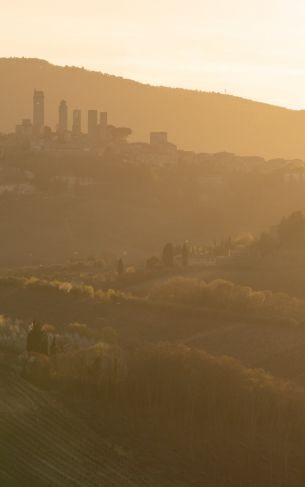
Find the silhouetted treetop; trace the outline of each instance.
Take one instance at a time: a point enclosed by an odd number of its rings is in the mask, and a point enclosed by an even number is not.
[[[173,267],[174,263],[174,249],[172,243],[167,243],[164,247],[162,257],[162,261],[165,267]]]
[[[297,211],[286,217],[285,216],[277,227],[279,239],[281,243],[292,244],[296,245],[301,243],[305,243],[305,216],[301,211]]]
[[[48,337],[41,324],[34,320],[27,336],[27,342],[26,347],[28,352],[34,352],[48,355]]]

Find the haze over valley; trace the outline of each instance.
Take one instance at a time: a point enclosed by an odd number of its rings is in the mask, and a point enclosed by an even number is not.
[[[84,5],[67,0],[64,4],[18,1],[3,6],[0,69],[0,487],[278,487],[305,487],[305,475],[305,111],[290,108],[303,106],[304,6],[296,0],[289,2],[191,1],[184,5],[170,0],[149,4],[143,0],[104,2],[89,0]]]

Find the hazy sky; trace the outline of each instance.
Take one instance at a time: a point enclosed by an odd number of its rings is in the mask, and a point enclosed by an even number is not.
[[[305,0],[157,0],[153,2],[145,0],[51,0],[2,0],[1,7],[0,56],[19,56],[43,58],[57,64],[82,66],[150,83],[193,88],[210,91],[220,91],[291,107],[305,108]]]

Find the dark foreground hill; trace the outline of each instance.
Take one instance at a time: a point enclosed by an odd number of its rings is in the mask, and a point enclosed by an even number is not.
[[[58,354],[54,357],[56,374],[54,384],[61,401],[55,400],[51,394],[41,391],[24,381],[3,365],[0,369],[1,396],[0,401],[0,483],[6,487],[66,487],[70,485],[82,487],[201,487],[207,485],[211,487],[270,487],[300,487],[304,485],[305,473],[302,453],[304,449],[304,392],[291,385],[276,381],[259,370],[247,370],[229,358],[216,359],[206,354],[183,347],[167,346],[145,347],[129,353],[99,345],[88,349]]]
[[[7,357],[0,354],[0,384],[1,388],[0,409],[0,433],[1,437],[0,456],[0,485],[4,487],[65,487],[69,486],[80,487],[119,487],[123,485],[127,487],[153,487],[157,484],[168,487],[172,484],[149,479],[141,469],[134,466],[122,449],[108,443],[49,394],[38,389],[22,379],[7,366]]]
[[[120,486],[149,487],[230,487],[303,487],[305,480],[304,460],[305,430],[304,362],[302,358],[305,340],[304,322],[305,302],[286,295],[252,289],[219,280],[208,284],[190,279],[171,279],[151,290],[150,298],[140,299],[115,291],[57,281],[42,281],[35,279],[2,278],[0,284],[0,311],[12,317],[0,319],[0,350],[17,357],[25,348],[25,331],[32,316],[36,316],[56,337],[56,353],[50,357],[33,354],[26,363],[25,376],[30,382],[47,387],[48,391],[39,390],[18,376],[6,361],[0,361],[0,484],[9,487],[79,486],[86,487]],[[277,379],[254,367],[259,366],[299,385]],[[227,355],[241,359],[242,364]],[[203,349],[219,357],[208,355]]]
[[[258,155],[266,157],[305,158],[305,112],[286,109],[235,97],[220,94],[151,86],[121,78],[79,68],[55,66],[44,61],[35,59],[1,58],[0,63],[0,131],[13,130],[17,120],[32,116],[32,94],[34,88],[45,90],[46,99],[46,116],[48,123],[54,127],[57,121],[58,104],[62,97],[66,99],[71,109],[77,107],[85,110],[92,108],[107,110],[110,116],[110,122],[117,125],[131,127],[134,131],[134,139],[147,140],[149,132],[153,130],[167,130],[172,141],[184,149],[208,152],[228,151],[246,155]]]

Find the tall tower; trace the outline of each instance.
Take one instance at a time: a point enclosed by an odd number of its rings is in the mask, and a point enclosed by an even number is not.
[[[43,134],[44,124],[44,92],[42,91],[37,91],[35,88],[33,98],[33,134],[38,137],[42,135]]]
[[[72,133],[74,136],[78,136],[81,135],[81,110],[77,109],[76,108],[73,112],[73,120],[72,129]]]
[[[105,129],[107,127],[108,121],[108,116],[107,112],[100,112],[99,120],[100,126],[101,128]]]
[[[107,130],[108,120],[108,116],[107,112],[100,112],[99,119],[99,134],[100,140],[101,142],[105,142],[107,138]]]
[[[58,133],[60,134],[64,134],[67,132],[68,128],[68,109],[67,104],[65,100],[62,100],[59,105],[59,109],[58,128]]]
[[[88,136],[92,139],[96,139],[98,134],[98,114],[97,110],[88,110]]]

